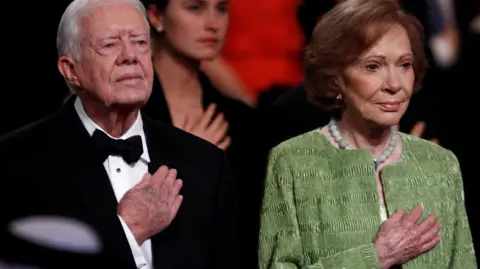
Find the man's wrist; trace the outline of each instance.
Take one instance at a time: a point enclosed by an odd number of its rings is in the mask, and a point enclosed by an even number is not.
[[[147,239],[146,237],[140,228],[140,227],[136,222],[132,221],[131,221],[127,218],[124,217],[120,215],[119,216],[126,225],[127,227],[130,231],[139,245],[143,244],[143,242]]]

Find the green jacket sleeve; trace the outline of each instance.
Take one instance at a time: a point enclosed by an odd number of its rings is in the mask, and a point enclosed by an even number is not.
[[[475,255],[468,219],[465,208],[464,191],[463,182],[459,164],[457,159],[454,154],[450,152],[452,160],[454,172],[456,176],[455,179],[456,196],[454,229],[453,240],[453,248],[451,260],[451,264],[448,268],[455,269],[476,269],[477,265]]]
[[[259,239],[259,265],[260,269],[292,269],[296,268],[311,269],[371,269],[380,268],[375,248],[373,243],[369,243],[345,250],[332,256],[324,257],[307,257],[304,253],[311,253],[308,249],[304,249],[301,239],[302,235],[297,218],[295,200],[294,180],[290,166],[289,168],[288,156],[283,155],[278,149],[274,149],[270,155],[267,172],[264,197],[261,215],[261,223]]]

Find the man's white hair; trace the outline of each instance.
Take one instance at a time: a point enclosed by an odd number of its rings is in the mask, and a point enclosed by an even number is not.
[[[81,59],[80,50],[80,45],[82,37],[81,20],[90,14],[94,9],[100,5],[105,4],[124,3],[131,4],[139,10],[143,15],[147,28],[149,25],[146,16],[146,10],[143,4],[138,0],[74,0],[69,5],[63,14],[58,27],[56,43],[59,56],[71,56],[77,61]]]

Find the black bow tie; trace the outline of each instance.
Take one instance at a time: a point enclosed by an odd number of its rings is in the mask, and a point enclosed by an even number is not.
[[[125,140],[118,139],[118,140],[112,138],[103,132],[98,129],[94,131],[92,138],[100,156],[103,163],[110,155],[115,156],[120,156],[124,159],[126,163],[131,164],[136,163],[140,158],[143,152],[142,140],[139,135],[133,136]]]

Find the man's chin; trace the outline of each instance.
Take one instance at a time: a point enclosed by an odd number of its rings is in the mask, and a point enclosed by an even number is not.
[[[114,101],[111,105],[112,108],[121,109],[139,109],[143,107],[146,103],[147,102],[149,97],[150,97],[150,91],[142,90],[137,90],[127,90],[120,95],[117,95],[117,96]]]
[[[112,109],[126,112],[131,111],[139,110],[140,109],[145,105],[146,101],[146,100],[141,99],[143,100],[132,100],[116,102],[111,104],[110,107]]]

